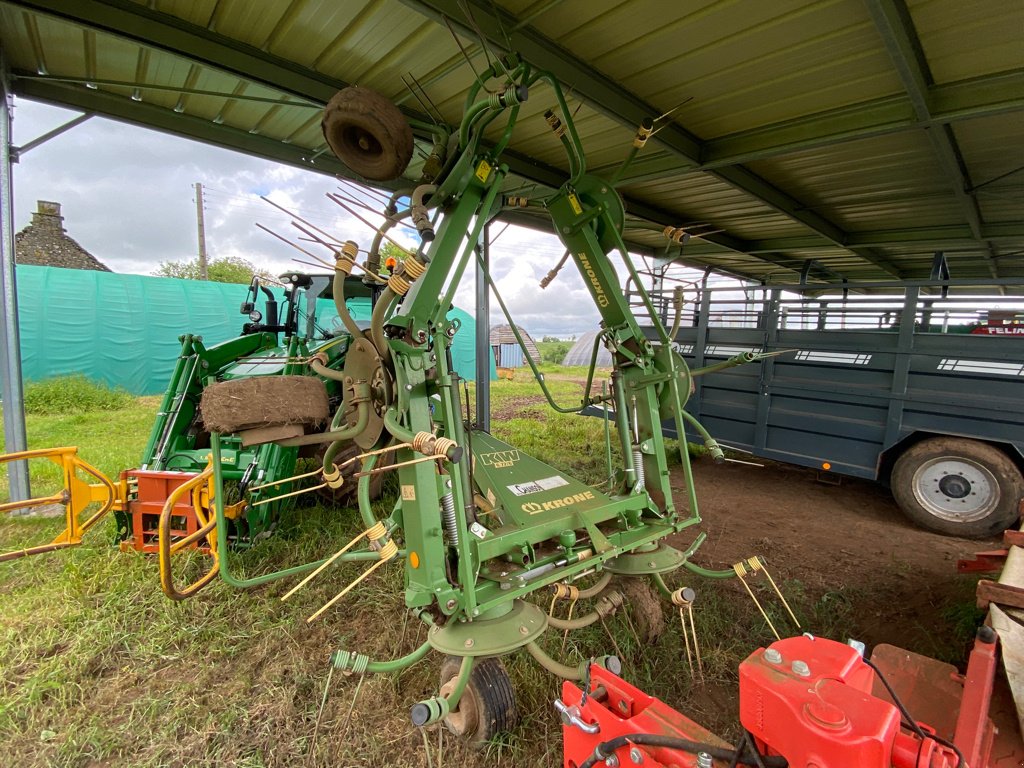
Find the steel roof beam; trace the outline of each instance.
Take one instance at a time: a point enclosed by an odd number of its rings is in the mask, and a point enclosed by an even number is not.
[[[117,120],[150,128],[315,172],[352,178],[351,171],[330,153],[320,154],[314,161],[312,149],[198,117],[180,113],[146,102],[138,102],[110,92],[82,87],[57,81],[15,77],[13,90],[17,96],[96,113]],[[566,173],[560,169],[540,163],[515,152],[506,151],[503,157],[512,172],[555,189],[565,181]],[[678,215],[641,202],[626,199],[625,204],[630,214],[654,222],[671,222],[678,219]],[[722,233],[708,236],[708,240],[728,250],[745,252],[747,242]],[[408,184],[400,180],[392,183],[374,183],[393,190]],[[648,246],[630,243],[642,251]]]
[[[346,82],[316,72],[206,29],[127,0],[77,0],[73,4],[56,0],[17,0],[10,3],[75,24],[86,26],[150,47],[185,56],[207,66],[294,96],[326,103]],[[112,117],[304,168],[352,177],[347,168],[330,156],[320,155],[313,166],[304,157],[315,152],[235,129],[204,125],[202,120],[177,113],[171,119],[168,111],[159,108],[135,109],[146,105],[112,96],[102,99],[99,91],[62,87],[54,83],[18,81],[16,92],[27,97],[86,108],[85,103],[101,103],[96,109]],[[565,182],[566,174],[562,170],[536,161],[521,153],[507,150],[502,154],[512,173],[554,188]],[[626,208],[631,214],[657,222],[672,223],[680,218],[680,214],[669,212],[635,199],[625,199]],[[715,243],[741,253],[746,241],[720,233],[711,237]],[[426,122],[428,118],[405,108],[406,114]]]
[[[994,74],[948,84],[929,86],[930,119],[920,120],[906,96],[886,97],[756,128],[705,141],[700,165],[693,167],[662,155],[637,158],[623,177],[624,184],[656,180],[691,170],[706,170],[777,157],[818,148],[900,132],[930,128],[966,120],[1024,110],[1024,69]],[[611,166],[597,172],[614,170]]]
[[[868,9],[912,104],[917,120],[926,123],[933,122],[929,91],[934,82],[923,50],[908,9],[902,0],[865,0]],[[954,193],[974,237],[989,253],[988,266],[993,277],[999,277],[992,245],[983,239],[981,211],[976,198],[968,191],[972,186],[966,166],[951,127],[942,124],[926,129],[926,133],[944,171],[950,181]]]
[[[6,4],[28,9],[78,25],[84,26],[144,45],[184,56],[194,61],[283,92],[314,99],[325,104],[339,90],[349,84],[261,50],[130,0],[16,0]]]
[[[597,72],[594,68],[530,27],[517,27],[517,19],[492,5],[484,6],[477,0],[400,0],[438,23],[445,17],[471,39],[477,34],[465,18],[463,7],[469,7],[476,24],[491,43],[504,50],[506,33],[514,49],[534,65],[551,72],[560,80],[571,85],[575,93],[584,98],[596,109],[631,127],[639,125],[641,121],[659,115],[660,111],[623,87]],[[742,166],[735,166],[708,171],[713,175],[754,197],[840,246],[845,248],[845,234],[837,225],[812,211],[799,201]],[[700,139],[673,120],[658,131],[655,141],[695,168],[700,166],[704,145]],[[868,249],[860,249],[857,254],[891,274],[899,277],[899,271],[885,255]]]
[[[899,247],[914,246],[919,247],[978,248],[978,243],[969,226],[964,224],[933,227],[854,232],[847,233],[851,244],[856,247]],[[783,237],[745,241],[747,252],[753,254],[816,250],[835,250],[835,246],[817,237]],[[981,230],[983,239],[987,241],[1005,242],[1009,244],[1024,244],[1024,221],[985,223]]]

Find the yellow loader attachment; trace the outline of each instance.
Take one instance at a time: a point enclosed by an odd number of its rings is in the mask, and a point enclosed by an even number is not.
[[[83,535],[101,519],[124,498],[124,489],[118,489],[115,484],[97,469],[77,456],[77,447],[61,447],[25,451],[0,455],[0,464],[12,461],[42,458],[48,459],[61,467],[63,475],[63,487],[61,491],[51,495],[0,504],[0,514],[22,509],[62,503],[65,509],[66,527],[51,543],[0,553],[0,562],[17,558],[81,545]],[[82,515],[92,503],[100,503],[100,508],[83,520]],[[91,484],[83,480],[77,475],[78,469],[99,481]]]

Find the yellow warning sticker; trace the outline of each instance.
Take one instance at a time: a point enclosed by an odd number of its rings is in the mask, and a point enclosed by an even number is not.
[[[410,501],[416,501],[415,485],[401,485],[401,495],[403,500]]]
[[[582,208],[580,203],[578,199],[575,194],[570,194],[568,199],[571,206],[574,212],[578,215],[582,214]]]
[[[476,177],[482,182],[486,182],[492,169],[491,165],[485,160],[481,160],[478,165],[475,172]]]

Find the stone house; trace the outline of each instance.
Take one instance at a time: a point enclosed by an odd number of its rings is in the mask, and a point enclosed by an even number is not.
[[[68,236],[63,226],[60,203],[39,200],[30,224],[15,235],[16,264],[24,264],[110,272],[112,271],[83,248],[72,238]]]

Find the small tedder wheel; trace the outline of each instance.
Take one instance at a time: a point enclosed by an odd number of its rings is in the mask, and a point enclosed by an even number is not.
[[[386,181],[395,179],[402,175],[411,160],[413,149],[413,135],[409,125],[401,111],[385,97],[367,88],[352,86],[338,92],[326,106],[322,123],[323,134],[334,154],[354,172],[369,180]]]
[[[514,730],[519,720],[511,681],[500,658],[479,658],[475,661],[470,678],[457,706],[444,721],[449,730],[471,745],[481,747],[500,733]],[[443,662],[440,672],[440,694],[447,695],[454,688],[461,665],[461,658],[450,656]]]
[[[642,643],[655,643],[665,630],[665,619],[661,600],[648,577],[624,576],[616,576],[612,583],[625,599],[625,607]]]
[[[982,538],[996,535],[1018,521],[1020,500],[1024,494],[1024,477],[1011,459],[996,447],[977,441],[963,438],[940,437],[928,439],[914,445],[899,457],[894,466],[890,480],[892,493],[904,513],[917,524],[940,533],[971,538]]]

